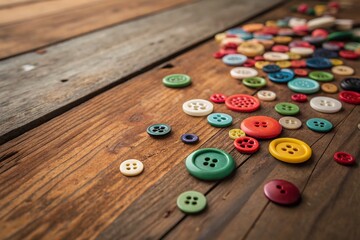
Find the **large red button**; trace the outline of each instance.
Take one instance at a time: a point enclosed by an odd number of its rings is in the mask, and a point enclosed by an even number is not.
[[[242,94],[236,94],[238,95],[233,95],[227,98],[225,102],[226,106],[231,110],[241,112],[252,112],[256,110],[260,107],[260,101],[256,98],[250,95]]]
[[[347,50],[343,50],[339,52],[339,55],[344,58],[349,59],[355,59],[359,58],[360,55],[353,51]]]
[[[291,205],[295,204],[299,202],[301,198],[301,195],[299,189],[293,184],[287,181],[283,180],[273,180],[269,182],[264,186],[264,193],[267,198],[272,201],[278,204],[285,205]]]
[[[334,155],[334,160],[340,164],[345,165],[354,165],[355,163],[355,157],[350,154],[343,152],[336,152]]]
[[[292,100],[298,102],[306,102],[307,100],[307,96],[304,94],[293,94],[291,97]]]
[[[343,101],[344,102],[352,104],[360,104],[360,94],[356,92],[352,91],[343,91],[339,93],[339,99]]]
[[[214,94],[210,96],[210,100],[215,103],[224,103],[226,99],[226,96],[222,94]]]
[[[243,136],[245,137],[240,137],[235,139],[234,141],[234,145],[237,150],[242,153],[250,154],[255,152],[258,151],[260,146],[258,141],[256,139],[249,137]]]
[[[243,120],[240,127],[246,134],[246,135],[262,139],[268,139],[277,137],[281,132],[282,131],[282,127],[278,122],[276,119],[270,117],[264,116],[252,116],[254,117],[250,117]]]

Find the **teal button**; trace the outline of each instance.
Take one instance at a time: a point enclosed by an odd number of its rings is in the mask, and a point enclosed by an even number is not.
[[[275,109],[279,114],[284,115],[296,115],[300,111],[299,107],[295,104],[284,102],[282,102],[275,105]]]
[[[288,88],[295,92],[303,93],[308,94],[315,93],[319,91],[320,87],[319,83],[311,79],[305,78],[295,78],[295,79],[288,82]]]
[[[158,137],[168,135],[171,131],[171,127],[169,125],[165,124],[153,124],[155,125],[151,125],[147,128],[147,132],[150,136],[154,137]]]
[[[227,114],[223,113],[213,113],[209,115],[208,115],[207,119],[209,124],[215,127],[217,127],[221,128],[229,126],[232,124],[232,120],[233,120],[231,116]]]
[[[179,209],[185,213],[192,214],[198,213],[202,211],[206,208],[207,203],[207,199],[206,198],[202,193],[195,191],[187,191],[180,194],[177,199],[177,205]]]
[[[163,83],[166,87],[175,88],[180,88],[185,87],[191,84],[191,79],[188,75],[182,74],[171,74],[173,75],[169,75],[163,78]]]
[[[195,151],[189,155],[186,159],[185,164],[188,171],[191,175],[199,179],[204,180],[219,180],[224,178],[230,175],[234,171],[235,167],[235,163],[231,155],[222,150],[214,148],[204,148]]]
[[[316,132],[328,132],[332,130],[333,126],[333,124],[329,121],[325,119],[319,118],[312,118],[308,120],[307,120],[306,124],[308,128]]]

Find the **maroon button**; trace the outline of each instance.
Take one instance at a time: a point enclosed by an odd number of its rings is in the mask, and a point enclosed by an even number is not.
[[[234,145],[237,150],[242,153],[249,154],[253,153],[257,151],[258,151],[260,146],[258,141],[256,139],[249,137],[243,136],[245,137],[240,137],[235,139],[234,141]]]
[[[243,64],[244,67],[254,67],[254,66],[256,62],[255,60],[251,59],[247,59]]]
[[[280,180],[276,179],[278,180],[273,180],[267,183],[264,187],[264,193],[265,195],[269,200],[278,204],[285,205],[292,205],[297,203],[300,201],[301,195],[299,189],[293,184],[287,181],[283,180]]]
[[[292,100],[298,102],[306,102],[307,100],[307,96],[304,94],[293,94],[291,97]]]
[[[304,69],[294,69],[294,73],[298,76],[306,77],[308,75],[308,71]]]
[[[360,55],[353,51],[347,50],[343,50],[339,52],[339,55],[344,58],[349,59],[355,59],[359,58]]]
[[[289,47],[284,45],[276,45],[272,47],[272,51],[277,52],[279,52],[284,53],[289,51]]]
[[[224,103],[226,99],[226,96],[222,94],[214,94],[210,96],[210,100],[215,103]]]
[[[355,157],[350,154],[343,152],[336,152],[334,155],[334,160],[338,163],[344,165],[354,165],[355,163]]]
[[[357,105],[360,104],[360,94],[356,92],[352,91],[343,91],[339,93],[339,99],[344,102]]]

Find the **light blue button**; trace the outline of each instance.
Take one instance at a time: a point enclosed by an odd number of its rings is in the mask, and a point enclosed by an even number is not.
[[[253,38],[253,35],[250,33],[245,32],[243,33],[235,34],[238,35],[241,39],[245,40],[249,40]]]
[[[282,69],[281,71],[272,73],[269,73],[268,76],[271,81],[278,83],[284,83],[288,82],[294,78],[294,72],[292,70],[288,69]]]
[[[232,66],[238,66],[243,64],[247,59],[247,57],[243,55],[239,54],[229,54],[225,56],[222,59],[225,64]]]
[[[295,78],[295,79],[289,82],[288,83],[288,88],[295,92],[303,93],[308,94],[314,93],[319,91],[320,87],[319,83],[311,79],[307,78]]]
[[[327,120],[326,119],[318,118],[312,118],[308,120],[307,120],[306,124],[308,128],[316,132],[328,132],[332,130],[333,126],[333,124]]]
[[[253,37],[256,39],[269,40],[273,39],[273,36],[269,34],[253,34]]]
[[[209,124],[212,126],[221,128],[229,126],[232,124],[232,118],[230,115],[223,113],[213,113],[209,115],[208,115],[207,119]]]
[[[234,28],[227,30],[226,33],[229,34],[239,34],[246,33],[243,29],[239,28]]]

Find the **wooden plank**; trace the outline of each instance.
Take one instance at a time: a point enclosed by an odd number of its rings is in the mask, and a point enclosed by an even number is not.
[[[225,28],[229,27],[258,13],[280,1],[268,1],[266,2],[249,0],[241,2],[234,0],[218,1],[213,0],[198,2],[127,23],[116,26],[62,43],[48,48],[48,52],[44,55],[32,53],[2,61],[0,68],[0,93],[2,112],[0,120],[0,133],[2,142],[20,134],[59,114],[99,92],[118,83],[182,50],[202,41],[206,38]],[[31,65],[37,67],[31,71],[23,71],[22,66]],[[33,35],[38,35],[35,31]]]

